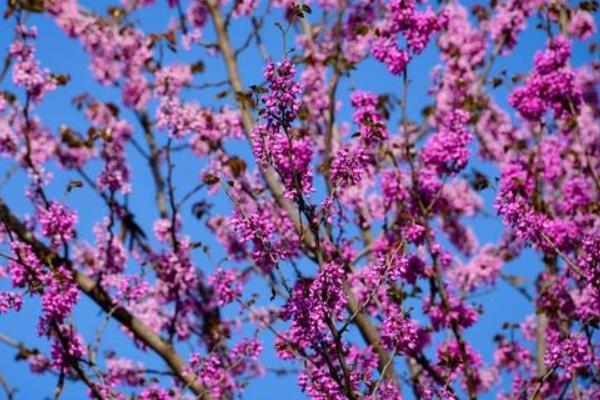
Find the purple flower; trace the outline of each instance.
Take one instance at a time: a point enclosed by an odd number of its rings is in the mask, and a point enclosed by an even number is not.
[[[65,205],[61,203],[52,202],[47,209],[40,208],[38,212],[39,216],[39,220],[41,227],[41,233],[45,236],[51,239],[51,243],[54,248],[69,241],[73,238],[75,231],[75,226],[79,220],[76,212],[72,211]]]
[[[213,288],[219,306],[223,306],[228,304],[240,297],[243,288],[239,277],[232,271],[219,268],[209,277],[208,282]]]

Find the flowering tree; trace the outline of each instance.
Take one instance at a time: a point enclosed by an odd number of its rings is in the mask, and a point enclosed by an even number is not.
[[[36,318],[38,340],[29,344],[18,339],[20,323],[1,324],[2,368],[11,353],[34,374],[51,375],[57,384],[37,390],[57,398],[71,386],[82,386],[93,399],[230,399],[243,396],[248,383],[272,373],[261,354],[273,350],[282,364],[277,375],[294,374],[299,389],[310,399],[479,398],[493,392],[501,399],[600,399],[600,151],[599,48],[592,42],[598,5],[595,0],[569,3],[565,0],[498,0],[488,5],[406,0],[323,0],[301,3],[290,0],[124,0],[119,4],[70,0],[8,0],[0,27],[3,37],[11,37],[0,75],[0,147],[5,184],[17,181],[18,192],[0,196],[0,321]],[[61,106],[60,125],[47,124],[49,103],[78,83],[63,70],[49,70],[40,52],[48,20],[81,48],[93,80]],[[531,316],[481,325],[486,312],[481,296],[510,305],[524,301]],[[438,57],[424,88],[413,83],[425,74],[420,59]],[[55,45],[53,62],[68,70],[79,67]],[[516,47],[537,36],[541,47],[517,58]],[[471,332],[475,331],[493,346],[493,357],[484,357]],[[2,376],[0,383],[9,399],[18,398],[18,388]],[[143,22],[156,7],[166,28]],[[486,229],[495,231],[494,241],[479,244]],[[386,91],[376,93],[368,84],[385,81]],[[511,297],[497,296],[500,285],[509,286]],[[518,275],[505,271],[510,261],[519,264]],[[584,62],[574,63],[574,51],[585,52]],[[251,73],[262,60],[264,75]],[[85,322],[76,316],[86,309]]]

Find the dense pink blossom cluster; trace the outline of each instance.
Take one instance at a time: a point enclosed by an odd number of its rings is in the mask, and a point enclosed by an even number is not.
[[[63,371],[72,368],[74,362],[84,356],[86,352],[85,346],[79,334],[75,332],[74,328],[70,327],[62,327],[57,330],[53,339],[51,350],[51,354],[53,362],[53,367]]]
[[[240,296],[242,292],[242,286],[234,272],[219,269],[212,275],[208,279],[209,284],[212,285],[219,306],[223,306],[232,302]]]
[[[290,60],[286,59],[277,64],[270,63],[265,67],[264,75],[269,84],[269,93],[261,99],[266,108],[266,118],[267,126],[272,129],[287,129],[297,117],[300,105],[300,101],[297,97],[300,92],[300,85],[295,79],[295,68]]]
[[[28,31],[24,28],[20,26],[19,31],[23,39],[13,43],[10,49],[10,56],[15,58],[16,62],[13,71],[13,81],[16,86],[21,86],[25,88],[27,95],[33,102],[40,103],[45,95],[57,88],[56,85],[50,73],[47,69],[43,69],[35,58],[35,47],[31,44],[27,43],[25,39],[35,39],[37,34],[35,29]]]
[[[353,120],[359,126],[361,139],[367,145],[375,143],[388,137],[387,130],[383,122],[383,116],[376,110],[378,99],[374,94],[370,93],[355,91],[351,97],[351,103],[354,109]]]
[[[0,314],[6,313],[10,310],[20,311],[22,304],[22,297],[18,294],[14,292],[0,292]]]
[[[74,212],[69,210],[64,204],[54,202],[46,209],[41,209],[40,211],[39,222],[41,226],[41,234],[51,239],[52,246],[56,247],[60,244],[68,242],[73,238],[75,227],[78,220],[77,214]]]
[[[451,173],[459,171],[465,167],[469,159],[469,150],[468,146],[472,140],[472,135],[465,127],[469,117],[467,112],[457,111],[442,118],[441,125],[435,135],[431,136],[430,140],[426,143],[422,153],[422,157],[425,164],[434,168],[441,173]]]
[[[265,123],[256,126],[251,135],[254,145],[254,153],[258,160],[265,166],[272,165],[276,170],[284,184],[286,191],[284,195],[289,198],[313,192],[311,163],[313,154],[313,148],[312,141],[307,137],[301,138],[291,127],[299,112],[301,102],[299,98],[301,91],[300,85],[295,79],[295,66],[287,59],[277,64],[270,63],[265,67],[264,75],[269,84],[267,94],[262,98]]]
[[[526,29],[528,18],[540,7],[546,2],[542,1],[532,1],[510,0],[501,2],[498,6],[497,12],[492,17],[489,22],[489,30],[493,39],[500,48],[504,48],[503,52],[507,53],[516,46],[519,33]]]
[[[409,318],[399,310],[393,309],[389,313],[387,318],[383,321],[381,329],[382,343],[389,351],[400,354],[414,354],[419,352],[429,343],[429,337],[427,332],[414,321]]]
[[[341,318],[345,304],[345,297],[342,291],[342,280],[343,272],[340,266],[334,263],[327,263],[312,282],[304,280],[297,283],[291,292],[291,297],[281,311],[281,318],[292,321],[288,339],[295,346],[302,348],[318,343],[327,330],[327,325]]]
[[[512,106],[516,108],[525,119],[536,121],[540,119],[546,111],[551,110],[556,119],[565,119],[572,115],[578,113],[582,95],[574,72],[568,67],[567,63],[571,54],[571,46],[567,39],[558,36],[549,42],[547,51],[536,54],[534,63],[535,65],[533,73],[529,77],[525,86],[518,88],[511,94],[510,101]]]
[[[410,60],[411,52],[417,55],[424,50],[432,36],[443,28],[447,20],[444,11],[438,15],[430,8],[422,12],[417,9],[417,2],[410,0],[395,0],[389,2],[386,17],[381,22],[379,28],[379,37],[375,39],[372,48],[373,56],[378,60],[385,63],[391,74],[398,75],[404,71]],[[407,44],[407,48],[400,48],[397,34],[402,34]]]
[[[590,38],[594,34],[596,33],[596,25],[594,17],[591,13],[585,11],[579,10],[574,13],[574,14],[569,22],[568,28],[568,32],[572,37],[583,40]]]

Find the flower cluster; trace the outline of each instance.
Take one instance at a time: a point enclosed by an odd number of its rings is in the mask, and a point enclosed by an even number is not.
[[[350,145],[339,150],[335,155],[329,172],[332,182],[339,187],[351,186],[360,182],[364,176],[368,174],[373,157],[371,153],[361,145]]]
[[[313,146],[310,138],[301,136],[298,131],[292,129],[292,124],[297,117],[301,106],[301,101],[298,96],[301,92],[300,85],[295,79],[295,68],[290,60],[286,59],[277,64],[270,63],[265,67],[264,75],[269,83],[268,93],[261,99],[265,106],[264,111],[265,125],[257,125],[252,132],[253,150],[255,156],[264,167],[271,165],[276,169],[285,187],[285,197],[292,199],[302,194],[308,194],[313,192],[311,163],[313,155]]]
[[[0,314],[4,314],[11,310],[20,311],[22,304],[22,296],[14,292],[0,292]]]
[[[526,28],[526,21],[536,10],[544,2],[512,0],[500,2],[496,12],[489,22],[489,30],[494,41],[502,47],[505,54],[514,48],[517,42],[517,35]]]
[[[487,244],[481,248],[477,255],[472,258],[468,264],[459,267],[453,270],[450,275],[455,285],[465,291],[472,291],[484,285],[494,285],[498,277],[500,271],[503,265],[503,261],[495,248]]]
[[[119,190],[123,193],[127,193],[131,190],[129,182],[130,173],[125,151],[125,146],[132,136],[132,128],[125,120],[118,118],[118,110],[114,108],[111,104],[107,104],[95,102],[89,105],[86,111],[86,116],[91,123],[94,129],[103,139],[103,147],[101,152],[101,156],[104,161],[104,169],[97,179],[99,187],[103,190],[115,191]]]
[[[127,255],[123,246],[122,242],[116,239],[114,233],[109,232],[110,219],[106,218],[100,223],[97,223],[94,227],[95,238],[96,238],[94,251],[91,268],[93,274],[103,275],[110,274],[117,274],[123,272],[125,268],[125,264],[127,260]]]
[[[11,45],[9,54],[16,60],[12,75],[13,83],[17,86],[24,87],[29,98],[35,103],[40,103],[45,95],[57,88],[55,80],[47,69],[43,69],[35,58],[35,47],[24,40],[18,40]],[[37,30],[34,28],[27,30],[23,27],[18,27],[18,36],[32,39],[37,36]]]
[[[42,279],[45,286],[45,290],[42,296],[42,304],[43,314],[40,320],[38,330],[40,334],[44,334],[50,331],[55,323],[62,324],[66,317],[70,315],[79,298],[79,292],[77,287],[74,282],[73,273],[66,268],[60,267],[54,272],[49,273]]]
[[[538,121],[546,111],[551,110],[554,117],[558,119],[567,119],[571,116],[577,114],[580,106],[582,93],[577,81],[575,73],[568,67],[567,63],[571,54],[571,46],[568,40],[563,37],[557,37],[548,42],[548,50],[536,53],[534,71],[528,79],[525,86],[515,89],[511,95],[509,100],[511,104],[520,114],[524,118],[531,121]]]
[[[425,164],[435,168],[442,173],[456,173],[465,167],[469,159],[469,145],[472,140],[472,135],[466,127],[469,118],[469,114],[463,111],[455,111],[443,118],[436,134],[432,136],[425,146],[421,156]]]
[[[85,346],[79,334],[71,327],[64,326],[57,330],[53,339],[51,350],[51,353],[53,361],[53,367],[62,371],[70,371],[86,353]]]
[[[292,296],[282,309],[281,316],[284,320],[292,320],[290,331],[290,339],[301,348],[317,343],[327,326],[328,322],[335,321],[341,319],[346,301],[343,289],[344,272],[342,266],[332,262],[325,264],[313,282],[305,280],[298,282],[292,290]]]
[[[61,203],[54,202],[46,209],[40,209],[39,214],[39,222],[41,226],[41,233],[45,236],[51,239],[51,243],[53,247],[57,247],[59,245],[67,242],[73,238],[75,226],[78,220],[78,217],[76,212],[69,210],[67,206]]]
[[[416,322],[407,317],[403,312],[394,307],[388,311],[387,316],[381,327],[381,339],[384,346],[390,351],[400,354],[415,354],[420,352],[428,343],[430,339],[428,333]]]
[[[557,333],[553,333],[549,335],[549,349],[545,355],[544,361],[546,365],[552,368],[560,367],[565,369],[565,377],[569,379],[577,369],[586,368],[592,360],[592,355],[586,338],[582,335],[575,336],[560,340]]]
[[[192,78],[190,66],[188,65],[171,65],[173,66],[166,67],[160,70],[156,75],[155,82],[157,95],[166,97],[178,94],[181,89],[191,82]]]
[[[238,298],[241,294],[243,289],[238,277],[231,271],[219,269],[209,277],[208,282],[213,288],[219,306],[223,306],[232,302]]]
[[[378,100],[374,94],[365,92],[355,91],[351,96],[351,103],[354,108],[353,121],[359,126],[361,139],[368,145],[378,142],[387,138],[388,134],[384,122],[383,115],[377,110]]]
[[[593,36],[596,32],[596,24],[593,15],[588,12],[581,10],[577,10],[574,14],[569,22],[568,31],[569,35],[573,37],[578,39],[583,40],[587,39]]]
[[[399,75],[404,71],[410,60],[409,50],[417,55],[424,50],[432,36],[442,30],[447,21],[447,16],[443,13],[437,15],[432,9],[428,8],[423,12],[419,12],[416,7],[417,3],[411,0],[395,0],[390,2],[388,13],[380,28],[380,37],[375,40],[372,46],[372,52],[374,57],[385,64],[392,75]],[[407,41],[407,49],[400,49],[398,41],[398,34],[402,34]]]
[[[290,60],[286,59],[277,64],[268,63],[264,71],[264,76],[268,83],[269,90],[268,94],[263,97],[262,101],[266,108],[266,118],[267,126],[272,129],[288,129],[297,117],[301,103],[297,96],[301,93],[300,85],[295,79],[296,70],[294,66]]]

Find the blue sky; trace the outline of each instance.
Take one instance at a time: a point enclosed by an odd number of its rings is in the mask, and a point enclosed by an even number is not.
[[[71,75],[71,83],[53,92],[35,112],[54,133],[62,123],[84,132],[88,128],[85,119],[70,105],[72,96],[88,91],[101,100],[119,103],[119,88],[99,86],[89,72],[89,60],[77,41],[66,37],[48,18],[35,15],[27,23],[37,25],[39,30],[38,57],[43,66],[54,72]],[[489,362],[493,353],[492,338],[504,321],[519,322],[533,310],[513,289],[500,282],[495,293],[477,298],[486,311],[476,326],[468,330],[466,336]],[[94,243],[91,227],[105,215],[107,209],[87,186],[66,195],[65,188],[70,179],[77,179],[75,173],[53,169],[56,177],[48,189],[51,198],[64,201],[79,212],[79,239]],[[0,343],[0,372],[11,385],[18,388],[16,399],[36,400],[51,396],[56,377],[31,375],[26,364],[12,362],[14,351]],[[130,208],[135,211],[141,226],[149,233],[157,214],[153,201],[154,189],[146,163],[133,149],[128,149],[132,170],[133,195],[129,199]],[[37,337],[36,325],[40,307],[38,300],[27,298],[24,310],[20,314],[11,313],[0,317],[0,332],[46,351],[49,347]],[[437,61],[435,50],[431,47],[410,64],[411,90],[409,94],[409,114],[416,117],[422,107],[429,102],[426,92],[429,82],[429,73]],[[293,377],[278,377],[268,373],[265,377],[252,382],[245,392],[245,399],[304,399]],[[355,87],[379,93],[389,92],[401,95],[402,79],[390,76],[381,64],[369,60],[351,75]],[[492,70],[492,76],[504,68],[512,73],[523,73],[529,70],[535,50],[542,48],[546,40],[544,33],[528,30],[511,56],[499,60]],[[162,361],[151,355],[143,355],[130,345],[114,323],[110,323],[100,348],[117,350],[120,356],[143,359],[149,367],[162,368]],[[177,60],[192,62],[200,59],[206,63],[206,72],[196,78],[195,83],[218,81],[225,78],[225,71],[218,57],[211,57],[196,48],[190,53],[167,54],[167,63]],[[482,191],[489,217],[478,217],[471,221],[481,244],[496,241],[502,232],[502,227],[491,205],[494,195],[492,190]],[[175,185],[180,195],[197,184],[204,162],[187,154],[176,156]],[[32,212],[30,207],[24,200],[23,191],[28,179],[21,171],[0,189],[0,195],[20,215]],[[134,14],[133,18],[141,20],[143,29],[149,32],[164,31],[174,13],[166,7],[165,1],[159,1],[155,7]],[[88,342],[94,337],[101,315],[98,308],[83,297],[74,314],[74,320]],[[263,63],[255,48],[251,47],[242,55],[241,72],[247,86],[261,82]],[[505,273],[525,276],[530,282],[541,267],[540,260],[529,249],[518,259],[505,266]],[[184,229],[195,240],[199,240],[213,248],[213,258],[218,259],[224,254],[202,224],[192,219],[190,209],[183,209],[184,217],[188,222]],[[277,60],[281,56],[281,35],[274,22],[283,20],[280,13],[276,13],[265,25],[263,37],[271,55]],[[0,54],[5,54],[13,35],[13,22],[2,20],[0,24]],[[187,93],[185,97],[205,105],[220,104],[214,95],[219,89]],[[273,335],[265,333],[266,348],[262,360],[266,367],[295,366],[277,361],[269,345]],[[235,43],[243,43],[249,28],[247,21],[235,21],[231,35]],[[225,213],[232,208],[229,202],[222,194],[211,198],[214,213]],[[83,397],[85,388],[77,384],[67,384],[62,399],[78,399]],[[589,61],[584,44],[575,48],[573,63],[577,65]],[[248,158],[248,145],[240,141],[227,144],[231,151]],[[81,2],[101,12],[117,2],[99,0]],[[199,252],[195,260],[200,268],[209,273],[214,265]],[[492,166],[477,162],[469,166],[486,172],[492,177],[498,174]],[[507,90],[500,88],[493,93],[499,103],[505,107]],[[349,82],[345,79],[340,88],[340,98],[346,100],[350,92]],[[133,124],[137,139],[143,136],[131,113],[126,111],[127,119]],[[13,166],[8,160],[0,159],[0,177]],[[340,112],[341,119],[349,122],[349,106],[346,101]],[[253,281],[249,290],[265,294],[267,288]],[[1,84],[0,89],[13,90],[8,76]],[[98,170],[99,162],[93,162],[88,170],[94,177]],[[213,36],[210,29],[205,30],[205,39],[210,41]],[[164,144],[166,134],[157,133],[160,142]],[[412,393],[405,389],[404,393],[409,399]],[[0,282],[0,289],[6,288],[6,282]],[[182,354],[189,351],[181,346]],[[201,192],[196,199],[206,194]]]

